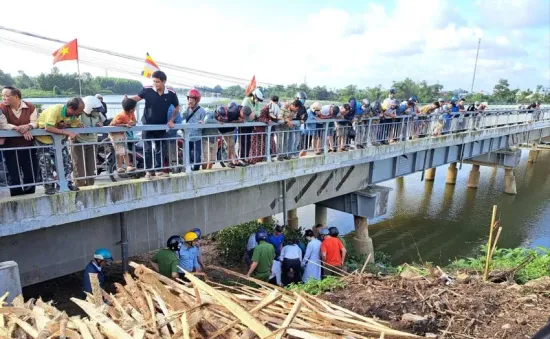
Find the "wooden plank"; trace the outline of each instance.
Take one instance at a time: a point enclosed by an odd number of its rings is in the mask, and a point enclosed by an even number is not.
[[[187,314],[188,313],[184,312],[181,317],[183,339],[190,339],[190,328],[187,319]]]
[[[38,331],[31,326],[31,325],[20,319],[15,316],[11,316],[10,319],[14,321],[22,330],[33,338],[37,338],[38,336]]]
[[[275,338],[278,339],[282,339],[286,331],[290,324],[294,319],[299,310],[300,310],[302,298],[299,296],[293,307],[290,312],[285,319],[285,320],[282,325],[283,332],[282,330]]]
[[[78,317],[74,317],[70,320],[75,324],[83,338],[84,339],[94,339],[89,329],[83,321]]]
[[[188,279],[196,286],[200,289],[209,294],[238,318],[245,325],[254,332],[261,338],[265,338],[271,335],[271,331],[256,319],[242,307],[228,298],[220,292],[194,276],[189,272],[187,272],[178,266],[178,267],[184,271],[187,279]]]
[[[101,327],[109,334],[114,336],[120,339],[134,339],[115,323],[110,319],[95,308],[90,303],[80,300],[76,298],[71,298],[70,300],[77,304],[81,308],[93,319],[98,322]]]

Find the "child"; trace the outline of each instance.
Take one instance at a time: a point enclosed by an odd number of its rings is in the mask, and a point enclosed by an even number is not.
[[[126,144],[126,132],[117,132],[115,133],[110,133],[109,135],[115,146],[115,150],[117,158],[117,172],[120,173],[131,172],[136,170],[129,161]],[[119,112],[111,122],[109,126],[126,127],[130,128],[136,125],[135,111],[137,102],[129,98],[125,98],[122,102],[123,111]],[[123,167],[123,163],[127,166],[125,170]]]

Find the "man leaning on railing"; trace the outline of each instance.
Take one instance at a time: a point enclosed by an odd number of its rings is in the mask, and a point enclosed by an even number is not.
[[[34,193],[38,174],[38,167],[36,157],[36,149],[27,149],[33,145],[33,137],[29,131],[37,127],[37,112],[35,106],[31,103],[22,100],[22,95],[20,90],[14,87],[7,86],[2,89],[2,97],[3,101],[0,105],[0,129],[17,131],[22,135],[21,137],[9,138],[0,142],[6,148],[13,148],[2,152],[5,157],[6,165],[12,182],[7,185],[16,186],[21,185],[20,173],[23,172],[23,185],[33,185],[21,187],[14,187],[10,188],[10,195],[15,196]]]
[[[80,116],[84,109],[84,101],[80,98],[76,97],[71,99],[65,104],[52,105],[45,109],[40,115],[38,121],[38,127],[50,133],[67,137],[73,140],[77,138],[77,134],[66,128],[74,128],[83,127],[80,120]],[[54,141],[51,136],[36,136],[35,141],[35,145],[40,147],[37,151],[38,155],[38,161],[46,194],[56,194],[55,179],[53,173],[56,162]],[[76,191],[80,190],[72,183],[72,167],[71,158],[66,145],[65,137],[62,142],[63,146],[61,150],[65,175],[68,182],[68,188],[72,191]]]

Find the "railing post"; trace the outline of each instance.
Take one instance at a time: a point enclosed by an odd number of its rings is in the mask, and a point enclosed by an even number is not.
[[[271,162],[271,155],[270,151],[271,145],[271,135],[272,127],[269,123],[269,125],[267,125],[266,136],[266,148],[265,152],[266,156],[266,162]]]
[[[184,148],[185,152],[184,156],[185,172],[189,175],[192,171],[190,161],[190,144],[189,146],[190,138],[190,134],[188,128],[184,128],[183,130],[184,134]]]
[[[54,144],[55,156],[55,165],[58,179],[58,183],[60,188],[60,192],[64,192],[69,191],[68,186],[68,182],[66,179],[66,175],[64,166],[63,155],[62,150],[64,146],[62,142],[63,138],[62,136],[53,134],[52,136]],[[47,180],[44,177],[43,180]]]
[[[367,147],[372,146],[371,139],[371,131],[372,123],[372,119],[371,117],[368,121],[367,128],[366,136],[367,140],[366,141],[366,145]]]
[[[323,150],[325,157],[328,153],[328,147],[327,143],[328,135],[328,127],[330,123],[325,122],[324,125],[323,143]]]

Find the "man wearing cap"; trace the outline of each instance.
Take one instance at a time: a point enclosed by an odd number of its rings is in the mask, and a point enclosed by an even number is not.
[[[104,288],[104,283],[105,277],[104,273],[102,269],[113,261],[113,258],[109,250],[102,248],[98,248],[93,255],[93,259],[89,262],[84,271],[83,282],[83,289],[85,292],[92,293],[92,290],[90,278],[90,273],[96,274],[101,288]]]

